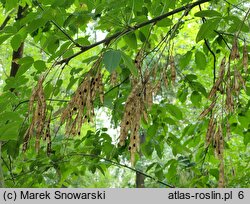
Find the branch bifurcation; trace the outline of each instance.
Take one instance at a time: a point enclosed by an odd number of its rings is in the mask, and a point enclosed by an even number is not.
[[[110,42],[118,37],[124,36],[125,35],[129,33],[139,29],[143,27],[148,25],[157,23],[157,22],[162,20],[170,16],[185,10],[187,11],[191,9],[196,6],[200,5],[207,2],[212,1],[210,0],[199,0],[199,1],[192,3],[186,5],[171,11],[146,21],[138,24],[134,26],[129,27],[124,30],[118,32],[102,40],[87,46],[81,46],[80,49],[82,49],[71,56],[62,60],[57,62],[56,65],[67,64],[68,64],[70,60],[83,53],[99,45],[104,44],[109,44]]]

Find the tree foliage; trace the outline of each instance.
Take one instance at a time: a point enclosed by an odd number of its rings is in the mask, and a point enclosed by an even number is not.
[[[0,77],[0,143],[1,149],[0,186],[13,187],[133,187],[136,179],[139,187],[250,187],[250,148],[250,82],[248,56],[249,56],[250,28],[248,3],[238,0],[196,0],[166,1],[156,0],[26,0],[1,0],[0,31]]]

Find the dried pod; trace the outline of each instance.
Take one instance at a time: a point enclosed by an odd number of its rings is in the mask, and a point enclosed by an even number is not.
[[[210,99],[216,95],[217,90],[221,90],[219,91],[223,92],[223,88],[222,83],[224,77],[225,71],[225,64],[226,60],[225,56],[222,60],[220,67],[219,74],[217,79],[211,90],[209,94],[208,99]]]
[[[216,95],[216,93],[220,86],[222,81],[220,78],[218,78],[210,91],[208,98],[209,99],[210,99]]]
[[[30,98],[29,105],[29,114],[33,114],[32,118],[31,119],[31,123],[24,136],[23,149],[23,151],[26,151],[29,142],[32,136],[35,135],[36,137],[35,146],[36,152],[38,152],[40,148],[40,140],[42,136],[44,129],[46,117],[46,102],[45,95],[42,84],[43,84],[44,80],[44,76],[41,76],[37,83],[37,86],[33,89],[32,94]],[[37,101],[36,105],[35,101]]]
[[[248,52],[247,48],[246,41],[244,42],[243,53],[243,65],[245,73],[246,75],[248,72]]]
[[[71,99],[67,106],[63,111],[61,117],[61,124],[66,123],[65,128],[67,136],[72,135],[80,135],[82,125],[85,121],[92,122],[94,115],[94,101],[99,93],[100,101],[103,102],[104,96],[103,89],[102,76],[100,72],[100,68],[101,56],[94,64],[90,71],[86,75],[82,82],[77,89]]]
[[[166,72],[164,69],[162,72],[162,79],[165,87],[167,88],[168,86],[168,78],[166,74]]]
[[[234,59],[238,60],[240,58],[238,46],[238,40],[236,36],[235,35],[234,39],[231,52],[230,57],[232,60],[236,60]]]
[[[226,134],[229,139],[230,139],[231,133],[230,123],[229,122],[227,118],[226,127]]]
[[[244,79],[241,74],[235,66],[235,68],[236,76],[239,82],[242,86],[245,91],[246,91],[246,84]]]
[[[226,57],[224,57],[221,62],[219,73],[219,76],[217,76],[221,79],[223,79],[225,72],[226,61]]]
[[[144,98],[145,102],[150,109],[153,104],[153,89],[152,85],[150,81],[149,80],[145,87],[144,94]]]
[[[234,84],[233,89],[238,96],[240,90],[240,86],[237,74],[237,70],[235,66],[234,69]]]
[[[216,127],[216,120],[214,119],[214,115],[212,114],[210,118],[207,130],[206,137],[206,146],[207,148],[210,144],[212,140]]]
[[[218,128],[218,135],[219,139],[218,137],[219,143],[217,153],[220,161],[219,178],[219,183],[218,187],[220,188],[224,188],[225,186],[224,169],[224,153],[223,155],[224,149],[224,141],[222,131],[222,125],[220,124]]]
[[[217,99],[216,97],[212,103],[211,103],[209,107],[202,111],[202,112],[199,117],[201,119],[205,117],[212,109],[213,111],[213,107],[214,108],[216,104],[216,99]]]
[[[170,65],[171,75],[171,79],[173,86],[175,84],[176,76],[176,69],[174,59],[174,58],[171,54],[170,59]]]
[[[113,85],[113,86],[117,84],[117,73],[118,72],[114,71],[111,73],[110,80],[111,85]]]
[[[218,187],[220,188],[224,188],[225,186],[225,180],[224,176],[225,178],[224,173],[224,163],[223,159],[220,160],[219,175],[219,182]]]

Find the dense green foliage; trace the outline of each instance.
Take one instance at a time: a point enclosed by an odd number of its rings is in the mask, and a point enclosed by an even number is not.
[[[250,187],[250,85],[249,66],[246,62],[250,48],[249,3],[243,0],[202,0],[198,1],[186,0],[172,1],[160,0],[0,0],[0,138],[1,153],[0,172],[0,186],[11,187],[135,187],[136,173],[145,176],[145,187],[218,187],[221,181],[221,187]],[[119,145],[121,122],[124,117],[129,98],[137,85],[142,87],[141,92],[133,98],[141,97],[143,101],[134,106],[134,111],[142,116],[136,119],[140,127],[139,132],[141,143],[135,154],[131,149],[133,130],[129,131],[124,146]],[[91,88],[90,104],[86,103],[82,111],[86,120],[77,132],[73,131],[73,121],[78,111],[76,107],[70,106],[69,111],[73,111],[66,122],[60,118],[79,91],[79,87],[90,77],[101,76],[102,86]],[[212,119],[216,121],[212,141],[207,137]],[[225,74],[221,74],[223,57],[225,57]],[[35,115],[37,108],[43,112],[45,116]],[[220,140],[216,140],[216,133],[223,135]],[[135,155],[134,166],[129,160]],[[40,132],[36,129],[40,125],[44,128]],[[153,102],[148,98],[153,93]],[[211,107],[211,102],[216,102],[215,107]],[[38,90],[36,97],[33,90]],[[27,144],[27,151],[22,150]],[[44,95],[46,104],[42,103]],[[44,134],[45,140],[39,137]]]

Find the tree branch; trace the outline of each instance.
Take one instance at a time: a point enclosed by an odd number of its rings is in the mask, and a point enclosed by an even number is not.
[[[118,32],[102,40],[87,46],[81,46],[81,50],[73,55],[69,57],[57,62],[56,65],[59,65],[64,63],[68,64],[70,60],[83,53],[99,45],[104,44],[109,44],[110,42],[111,41],[115,39],[119,36],[123,36],[129,33],[130,32],[132,32],[150,24],[152,24],[162,20],[170,16],[180,12],[182,11],[189,10],[198,5],[211,1],[212,0],[199,0],[199,1],[189,4],[186,5],[171,11],[164,14],[156,17],[152,19],[141,23],[131,27],[129,27],[126,29]]]
[[[212,50],[207,39],[204,39],[205,44],[209,51],[212,55],[213,57],[213,84],[215,84],[216,78],[216,56],[214,52]],[[207,18],[203,17],[202,18],[203,23],[207,22],[206,21],[206,19]],[[199,6],[200,11],[202,11],[202,9],[200,5]]]
[[[0,27],[0,32],[3,28],[4,30],[4,28],[7,24],[10,19],[11,19],[10,15],[8,15],[5,19]]]
[[[78,43],[66,32],[60,27],[56,21],[52,20],[49,21],[58,28],[71,42],[76,46],[81,48],[82,46]],[[38,1],[34,1],[43,12],[44,10],[44,9]]]
[[[87,157],[97,158],[101,160],[103,160],[110,163],[110,164],[120,167],[126,168],[130,170],[145,176],[146,177],[151,179],[158,183],[162,184],[163,185],[171,188],[175,188],[175,186],[165,183],[147,174],[143,172],[128,166],[124,164],[119,163],[103,157],[96,155],[92,154],[78,153],[73,153],[75,154],[64,155],[64,157],[80,156]]]

